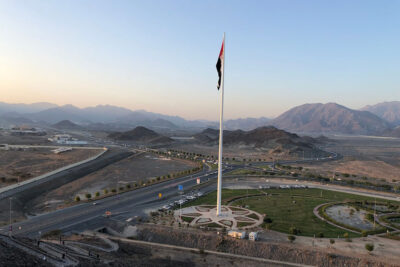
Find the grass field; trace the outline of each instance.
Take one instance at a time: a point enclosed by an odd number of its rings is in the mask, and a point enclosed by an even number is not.
[[[241,196],[246,197],[247,190],[234,190],[224,189],[222,192],[222,201],[224,205],[228,204],[236,206],[243,206],[247,205],[249,209],[253,210],[261,214],[266,214],[266,217],[273,219],[269,229],[281,232],[288,233],[291,227],[295,227],[301,231],[298,235],[309,236],[316,236],[320,233],[323,233],[324,237],[335,237],[342,236],[346,231],[333,226],[320,220],[313,214],[313,210],[317,205],[330,202],[365,200],[373,201],[374,198],[326,190],[314,189],[280,189],[248,190],[249,195],[253,195],[263,193],[269,194],[265,196],[252,196],[235,200],[234,199]],[[186,205],[216,204],[216,192],[212,192]],[[348,233],[350,237],[355,237],[359,235],[349,232]]]

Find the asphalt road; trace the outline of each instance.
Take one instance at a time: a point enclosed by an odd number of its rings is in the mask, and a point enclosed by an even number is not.
[[[24,221],[13,224],[13,234],[22,236],[37,237],[39,232],[44,233],[50,230],[59,229],[65,230],[80,229],[79,225],[90,225],[93,227],[101,227],[106,211],[113,213],[111,217],[123,214],[127,216],[134,216],[143,215],[146,204],[155,203],[162,205],[172,197],[179,197],[178,185],[182,185],[185,190],[197,185],[196,181],[199,176],[203,179],[215,179],[216,175],[215,171],[209,172],[202,171],[196,175],[188,176],[164,182],[150,186],[126,192],[99,200],[80,204],[63,209],[40,215],[31,217]],[[1,227],[0,233],[8,233],[8,226]],[[157,197],[160,192],[164,196],[160,199]],[[90,222],[93,220],[100,222]]]
[[[215,180],[217,176],[217,171],[201,171],[200,173],[164,182],[112,196],[103,199],[76,205],[63,209],[40,215],[31,217],[24,221],[13,224],[13,235],[26,236],[34,238],[50,230],[59,229],[65,231],[73,230],[77,231],[100,228],[104,225],[104,220],[109,220],[104,216],[107,211],[111,212],[111,218],[124,221],[135,216],[142,216],[148,211],[166,204],[180,197],[178,189],[178,185],[182,185],[185,191],[197,185],[196,180],[199,176],[203,181],[208,179]],[[204,192],[215,190],[215,184],[211,183],[200,191]],[[9,230],[9,226],[0,227],[0,233],[6,234]],[[224,170],[224,172],[231,171],[244,166],[237,165]],[[281,163],[296,163],[304,161],[286,161]],[[263,164],[264,165],[273,163],[264,162],[260,163],[253,163],[253,165]],[[158,198],[159,193],[162,193],[162,199]],[[332,160],[332,158],[327,158],[326,160]],[[17,192],[24,189],[20,188]],[[230,185],[227,183],[224,187]]]

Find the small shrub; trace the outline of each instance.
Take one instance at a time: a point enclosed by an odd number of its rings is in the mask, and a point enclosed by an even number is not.
[[[272,223],[272,219],[267,217],[266,217],[262,220],[266,223]]]
[[[295,227],[291,227],[289,230],[290,234],[293,235],[297,235],[300,231]]]
[[[101,196],[100,195],[100,192],[96,192],[95,195],[97,197]]]
[[[114,188],[112,188],[111,191],[112,193],[116,193],[116,189]]]
[[[330,243],[332,246],[335,242],[335,240],[334,239],[330,239]]]
[[[293,243],[296,238],[294,235],[288,235],[288,237],[287,237],[290,242]]]
[[[317,234],[317,237],[322,238],[324,237],[324,233],[320,232]]]
[[[104,189],[103,192],[104,194],[108,194],[108,189]]]
[[[368,232],[364,230],[361,232],[362,236],[363,237],[367,237],[368,236]]]
[[[371,243],[367,243],[365,246],[366,250],[370,251],[369,252],[373,251],[374,247],[375,246]]]
[[[85,194],[85,196],[87,199],[91,199],[92,195],[90,193],[86,193],[88,194]]]
[[[75,199],[76,202],[79,202],[81,200],[79,196],[76,196]]]

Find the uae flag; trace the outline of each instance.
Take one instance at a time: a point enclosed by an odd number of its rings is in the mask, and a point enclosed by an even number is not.
[[[224,53],[224,40],[223,40],[220,52],[216,66],[218,74],[219,77],[217,87],[219,91],[221,84],[222,69],[223,67]]]

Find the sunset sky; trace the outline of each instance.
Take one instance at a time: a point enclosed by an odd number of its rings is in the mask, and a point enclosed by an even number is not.
[[[335,102],[354,108],[385,101],[400,100],[400,1],[284,1],[215,1],[119,1],[61,1],[40,0],[34,1],[0,0],[0,101],[14,103],[50,102],[58,104],[72,104],[80,107],[108,104],[184,117],[190,119],[218,119],[218,100],[216,63],[223,33],[226,32],[225,109],[226,118],[276,116],[294,106],[306,103],[323,102]]]

